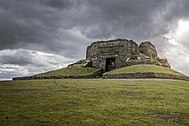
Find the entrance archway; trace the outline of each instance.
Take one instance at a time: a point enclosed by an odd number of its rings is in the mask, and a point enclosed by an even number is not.
[[[106,67],[105,71],[109,71],[115,69],[115,58],[106,58]]]

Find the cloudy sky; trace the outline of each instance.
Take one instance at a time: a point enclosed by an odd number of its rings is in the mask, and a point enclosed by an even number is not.
[[[86,46],[95,41],[100,40],[104,40],[118,38],[132,39],[139,43],[146,40],[151,41],[156,47],[160,57],[168,59],[173,69],[174,69],[189,75],[189,0],[0,0],[0,79],[9,79],[16,76],[21,76],[30,75],[46,71],[64,67],[68,64],[85,58],[85,54]]]

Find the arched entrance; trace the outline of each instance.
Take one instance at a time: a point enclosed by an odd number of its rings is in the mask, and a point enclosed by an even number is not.
[[[109,71],[113,69],[115,69],[115,58],[106,58],[106,67],[105,71]]]

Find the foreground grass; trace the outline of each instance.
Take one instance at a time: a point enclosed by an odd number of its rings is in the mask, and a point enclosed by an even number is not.
[[[181,81],[145,80],[117,80],[95,79],[67,79],[63,80],[40,80],[22,81],[0,82],[0,125],[4,126],[11,125],[9,126],[32,125],[43,125],[48,126],[57,125],[71,125],[76,126],[80,125],[83,126],[87,125],[98,126],[117,126],[121,125],[136,126],[142,125],[165,126],[176,126],[189,125],[189,82]]]
[[[140,73],[145,72],[152,72],[159,73],[172,74],[176,75],[187,76],[183,74],[169,68],[165,67],[157,66],[158,65],[143,64],[139,64],[141,65],[136,65],[125,67],[118,69],[113,70],[109,72],[106,73],[109,74],[116,74],[129,73],[142,72]]]
[[[62,76],[77,75],[86,75],[91,74],[101,69],[90,67],[86,67],[79,65],[75,65],[77,66],[72,66],[57,70],[51,71],[48,72],[35,75],[36,76]]]

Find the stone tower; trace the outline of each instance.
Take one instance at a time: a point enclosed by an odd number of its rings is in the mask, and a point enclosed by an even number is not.
[[[141,64],[153,64],[170,68],[170,66],[167,60],[168,59],[160,59],[157,54],[157,52],[154,45],[149,42],[142,42],[138,47],[138,44],[132,40],[122,39],[115,39],[117,40],[101,41],[94,42],[89,46],[87,47],[86,58],[86,60],[91,62],[91,66],[94,67],[102,68],[104,71],[108,71],[110,70],[119,68],[132,65]]]

